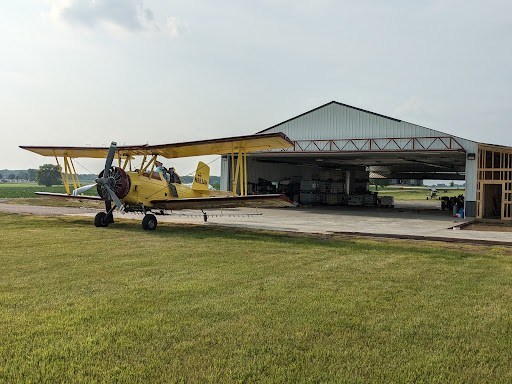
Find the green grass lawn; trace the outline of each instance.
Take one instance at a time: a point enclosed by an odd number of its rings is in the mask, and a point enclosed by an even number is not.
[[[381,186],[378,190],[378,196],[393,196],[396,201],[403,201],[424,200],[431,199],[431,191],[428,189],[407,189],[391,188],[387,187],[383,188]],[[464,189],[448,190],[444,191],[441,187],[437,191],[437,196],[433,199],[438,199],[439,197],[446,196],[450,197],[455,196],[464,195]],[[373,187],[372,191],[375,191]]]
[[[47,218],[0,214],[0,382],[119,382],[130,383],[187,382],[308,382],[371,382],[508,383],[512,381],[512,251],[508,248],[457,246],[437,243],[297,236],[218,228],[214,226],[181,226],[162,223],[156,232],[142,231],[138,222],[121,221],[108,228],[94,228],[89,218]]]

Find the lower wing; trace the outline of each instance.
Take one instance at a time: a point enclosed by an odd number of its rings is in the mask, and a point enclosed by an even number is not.
[[[150,201],[154,206],[161,209],[171,210],[194,209],[205,209],[250,207],[255,208],[278,207],[288,207],[293,206],[292,201],[284,195],[276,194],[271,194],[267,195],[232,196],[224,197],[189,198],[168,200],[156,200]]]
[[[36,195],[47,197],[58,198],[70,199],[81,200],[90,200],[103,201],[102,197],[97,196],[75,195],[68,194],[62,193],[40,192],[35,192]]]

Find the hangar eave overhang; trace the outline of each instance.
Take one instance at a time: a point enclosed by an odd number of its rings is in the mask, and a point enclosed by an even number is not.
[[[272,151],[273,152],[317,152],[321,153],[330,152],[392,152],[415,151],[465,151],[464,147],[452,136],[438,136],[434,137],[379,138],[365,138],[318,140],[313,139],[309,140],[297,140],[293,141],[293,147],[286,148]]]

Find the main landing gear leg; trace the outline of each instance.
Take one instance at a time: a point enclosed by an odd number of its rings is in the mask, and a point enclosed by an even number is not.
[[[142,227],[145,231],[146,230],[152,231],[156,229],[157,225],[157,219],[155,215],[151,213],[147,213],[144,217],[142,221]]]
[[[153,231],[155,230],[158,223],[156,219],[156,216],[151,213],[151,211],[146,210],[146,208],[143,203],[141,206],[144,217],[142,220],[142,229],[146,231]]]
[[[146,210],[146,209],[144,205],[142,205],[142,212],[144,213],[144,217],[142,221],[142,228],[145,230],[152,231],[156,229],[157,225],[157,219],[155,215]]]
[[[116,206],[112,206],[111,202],[106,200],[105,204],[107,211],[108,212],[100,212],[96,214],[94,221],[95,226],[98,227],[107,227],[109,224],[114,223],[113,212]]]
[[[105,220],[107,224],[107,225],[113,223],[114,223],[113,211],[114,211],[116,207],[115,204],[113,207],[111,201],[106,201],[105,206],[106,204],[106,209],[107,211]]]
[[[112,212],[108,213],[104,212],[100,212],[96,214],[94,221],[95,226],[98,227],[106,227],[110,224],[114,222]]]

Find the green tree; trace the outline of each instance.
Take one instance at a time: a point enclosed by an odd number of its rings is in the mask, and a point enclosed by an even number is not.
[[[37,179],[38,170],[36,169],[29,169],[27,170],[28,176],[28,180],[31,181],[36,181]]]
[[[58,165],[47,164],[43,164],[45,165],[40,166],[37,174],[37,180],[38,184],[47,186],[48,187],[57,184],[61,184],[60,171]]]
[[[454,181],[451,181],[450,183],[450,187],[454,187],[454,183],[455,185]]]
[[[14,173],[10,173],[12,174],[9,174],[8,179],[13,180],[17,179],[16,178],[16,175]]]
[[[4,179],[3,178],[3,175],[1,173],[0,175],[0,180]]]

